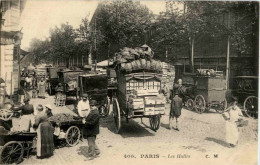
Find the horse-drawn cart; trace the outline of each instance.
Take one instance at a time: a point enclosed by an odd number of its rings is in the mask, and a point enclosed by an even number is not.
[[[127,63],[126,65],[121,64],[121,67],[116,70],[117,74],[118,86],[116,96],[113,97],[113,115],[115,122],[116,128],[116,132],[119,133],[121,126],[121,117],[125,117],[127,121],[132,118],[149,118],[151,128],[155,131],[159,130],[160,124],[160,118],[164,113],[166,101],[164,96],[158,93],[161,89],[161,80],[162,76],[161,67],[161,62],[153,60],[140,59],[131,62],[131,64]]]
[[[205,110],[209,110],[210,108],[214,108],[216,111],[221,113],[225,110],[227,106],[227,102],[225,98],[226,94],[226,81],[224,77],[219,77],[201,76],[196,76],[198,77],[194,77],[195,82],[195,86],[194,95],[196,96],[194,100],[194,106],[195,110],[199,113],[203,113]]]
[[[231,86],[233,93],[233,95],[237,96],[239,100],[240,103],[243,103],[243,109],[246,116],[252,118],[258,118],[258,83],[259,85],[258,77],[256,76],[238,76],[234,78],[233,79],[233,83]]]
[[[81,70],[65,70],[57,72],[58,73],[58,77],[59,83],[62,83],[64,88],[64,92],[66,95],[67,96],[73,96],[77,98],[78,98],[78,79],[79,75],[83,74],[83,71]]]

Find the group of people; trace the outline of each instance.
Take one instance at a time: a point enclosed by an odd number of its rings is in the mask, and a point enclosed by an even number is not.
[[[233,96],[230,94],[226,94],[226,100],[228,100],[228,108],[224,110],[223,116],[225,120],[226,130],[226,141],[229,146],[230,147],[234,147],[238,144],[239,132],[237,124],[238,121],[242,119],[243,115],[241,110],[238,106],[238,98]],[[176,130],[178,131],[180,130],[178,126],[178,120],[181,115],[181,113],[183,105],[183,99],[181,96],[181,92],[180,90],[182,86],[182,81],[180,78],[175,85],[174,83],[173,93],[174,91],[174,97],[171,97],[171,102],[169,118],[169,129],[171,130],[172,128]],[[174,128],[174,117],[176,120],[176,127]]]
[[[12,131],[29,132],[37,132],[37,157],[39,158],[43,158],[51,156],[53,154],[54,148],[53,135],[54,129],[51,124],[47,119],[51,116],[52,116],[52,109],[51,105],[48,104],[44,106],[40,104],[37,107],[35,112],[34,107],[33,105],[29,103],[30,99],[25,97],[24,102],[25,104],[19,107],[14,108],[13,106],[12,110],[15,111],[20,111],[21,116],[19,120],[21,120],[15,124],[13,123]]]
[[[20,88],[17,93],[18,93],[18,102],[22,104],[24,98],[42,98],[44,99],[45,98],[46,86],[47,88],[46,82],[44,78],[42,78],[36,83],[31,83],[32,79],[30,77],[26,77],[25,80],[21,80],[20,84]],[[38,80],[34,80],[32,81],[36,81]],[[37,87],[36,85],[37,83]]]

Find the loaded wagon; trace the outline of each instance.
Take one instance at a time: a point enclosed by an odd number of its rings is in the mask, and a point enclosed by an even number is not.
[[[35,132],[27,132],[13,131],[11,127],[12,125],[12,117],[16,116],[13,111],[6,109],[0,109],[0,137],[1,135],[0,142],[0,164],[16,164],[21,162],[24,156],[28,158],[33,149],[36,149],[37,133]],[[83,123],[81,118],[77,116],[74,116],[66,114],[58,114],[49,118],[49,120],[55,129],[54,134],[54,139],[61,140],[65,141],[68,146],[73,146],[77,145],[79,141],[82,136],[82,131]]]
[[[90,73],[88,74],[80,75],[79,78],[78,84],[80,92],[79,93],[81,97],[84,94],[88,94],[91,107],[92,106],[94,106],[98,108],[100,115],[105,116],[107,116],[109,112],[110,102],[108,95],[107,85],[108,86],[107,76],[106,74],[98,73]]]
[[[164,96],[158,93],[161,89],[162,70],[160,61],[156,61],[152,59],[138,59],[128,63],[122,63],[116,67],[116,72],[118,83],[117,91],[115,96],[113,98],[113,115],[116,127],[116,132],[119,133],[121,128],[121,118],[125,117],[127,121],[132,118],[149,118],[151,128],[155,131],[159,130],[160,124],[160,118],[165,112],[165,108],[166,100]]]
[[[259,82],[258,79],[260,79],[256,76],[238,76],[234,78],[233,79],[231,86],[232,94],[238,97],[239,102],[243,104],[243,110],[246,116],[252,118],[258,118],[258,86]]]
[[[59,82],[58,78],[58,74],[57,73],[60,69],[56,67],[47,67],[46,69],[47,79],[48,77],[47,81],[48,91],[50,95],[54,95],[55,93],[55,88],[58,84]]]
[[[227,102],[225,98],[226,94],[226,83],[227,83],[224,77],[220,77],[202,76],[196,76],[195,78],[194,76],[195,84],[195,88],[194,93],[195,97],[194,102],[194,106],[195,110],[199,113],[203,113],[206,110],[213,108],[218,112],[222,113],[227,107]]]
[[[59,83],[62,83],[64,90],[64,94],[65,92],[66,96],[76,96],[74,97],[78,98],[78,79],[79,75],[83,74],[83,71],[81,70],[64,70],[57,72],[58,76],[58,78]]]

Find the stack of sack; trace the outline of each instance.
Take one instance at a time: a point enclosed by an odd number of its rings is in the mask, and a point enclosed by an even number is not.
[[[154,53],[150,47],[146,45],[143,45],[143,46],[135,48],[130,48],[126,47],[120,50],[121,51],[115,54],[116,55],[114,60],[119,71],[120,70],[122,72],[129,72],[147,70],[147,71],[160,72],[162,71],[162,63],[159,61],[154,60],[153,57]]]

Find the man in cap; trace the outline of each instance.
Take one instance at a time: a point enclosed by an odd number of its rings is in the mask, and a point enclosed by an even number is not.
[[[82,96],[82,100],[79,101],[77,107],[79,116],[85,118],[87,117],[90,111],[90,106],[88,98],[88,94],[83,94]]]
[[[182,108],[182,99],[177,95],[179,95],[178,91],[175,91],[175,95],[173,99],[172,99],[170,112],[169,119],[169,129],[173,128],[173,121],[175,117],[176,119],[176,130],[179,131],[178,124],[178,118],[180,117]]]

